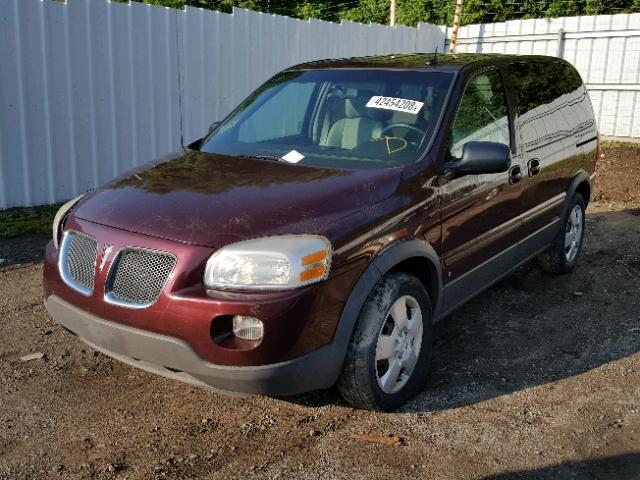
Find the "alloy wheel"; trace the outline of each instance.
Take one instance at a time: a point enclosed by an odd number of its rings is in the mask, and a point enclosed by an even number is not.
[[[375,359],[377,380],[378,384],[382,391],[388,394],[394,394],[404,387],[414,371],[420,353],[423,331],[422,313],[418,301],[412,296],[406,295],[399,298],[394,302],[387,315],[377,340]]]
[[[581,243],[583,230],[583,211],[580,205],[574,205],[574,206],[569,215],[565,230],[565,234],[564,249],[567,262],[573,262],[577,255]]]

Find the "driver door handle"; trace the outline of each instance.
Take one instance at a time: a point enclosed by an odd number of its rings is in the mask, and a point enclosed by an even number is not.
[[[519,183],[522,179],[522,172],[520,166],[513,166],[509,171],[509,183],[513,185]]]

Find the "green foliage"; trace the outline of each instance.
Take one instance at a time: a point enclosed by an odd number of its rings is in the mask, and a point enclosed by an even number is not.
[[[315,2],[305,1],[296,5],[294,14],[292,16],[304,19],[311,19],[309,18],[322,19],[328,21],[339,21],[339,8],[335,5],[329,2]]]
[[[609,151],[623,148],[633,150],[640,154],[640,143],[632,142],[610,141],[605,141],[601,143],[601,149],[604,151]]]
[[[142,3],[144,3],[175,8],[180,8],[184,7],[184,0],[147,0]]]
[[[0,210],[0,238],[8,238],[26,234],[44,234],[51,233],[53,219],[61,204],[44,205],[36,207],[18,208],[13,208],[5,210]]]
[[[397,14],[398,23],[411,26],[415,26],[420,22],[426,22],[437,25],[449,24],[452,21],[454,12],[451,7],[452,3],[448,0],[403,0],[398,3]]]
[[[497,22],[515,19],[547,18],[569,16],[631,13],[640,11],[640,0],[521,0],[517,2],[504,2],[497,0],[466,0],[464,5],[463,23],[467,24],[474,23],[484,23]]]
[[[337,21],[344,19],[365,23],[388,23],[390,0],[135,0],[147,3],[177,8],[188,6],[231,12],[232,6],[304,19],[315,18],[330,21]],[[499,22],[514,19],[545,18],[565,16],[610,14],[640,12],[640,0],[518,0],[511,2],[505,2],[501,0],[465,0],[462,24]],[[455,0],[397,0],[397,23],[414,26],[421,21],[439,25],[452,23],[455,4]]]
[[[585,6],[586,2],[583,0],[577,0],[572,3],[567,3],[563,0],[552,0],[547,9],[545,13],[546,18],[547,17],[577,16],[585,12]]]
[[[356,22],[365,23],[387,23],[389,19],[389,2],[384,0],[360,0],[356,7],[344,10],[341,15],[342,18]]]

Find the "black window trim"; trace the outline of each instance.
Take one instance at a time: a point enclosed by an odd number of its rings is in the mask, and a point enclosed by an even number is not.
[[[509,134],[509,146],[513,156],[516,152],[515,147],[516,146],[515,137],[514,114],[515,110],[512,109],[511,98],[508,84],[505,80],[506,75],[504,71],[504,66],[497,64],[483,66],[477,69],[467,70],[463,78],[462,86],[451,117],[446,129],[447,136],[454,123],[457,116],[459,106],[467,87],[473,78],[488,71],[496,70],[501,81],[507,107]],[[445,156],[448,149],[446,142],[443,142],[443,152]]]

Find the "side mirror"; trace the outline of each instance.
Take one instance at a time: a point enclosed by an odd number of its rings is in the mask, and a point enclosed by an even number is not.
[[[481,141],[472,141],[466,143],[463,148],[462,158],[456,161],[448,162],[444,165],[444,170],[454,172],[458,174],[477,174],[498,173],[507,171],[511,165],[510,148],[506,145],[497,142]]]

